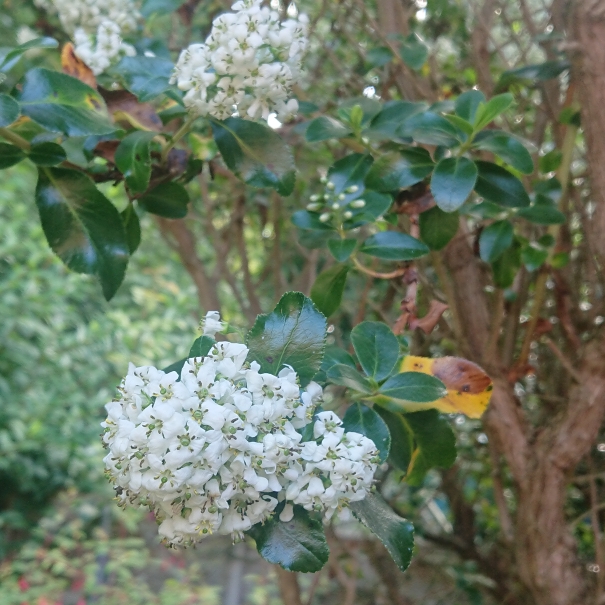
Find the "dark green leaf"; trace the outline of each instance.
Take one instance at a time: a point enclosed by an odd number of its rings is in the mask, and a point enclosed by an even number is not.
[[[394,101],[386,104],[384,108],[372,120],[369,126],[362,134],[366,137],[375,140],[398,138],[396,133],[399,127],[403,124],[405,120],[427,108],[425,103],[416,103],[405,101]]]
[[[38,166],[54,166],[61,163],[67,159],[67,154],[61,145],[51,142],[45,142],[32,145],[28,153],[28,158]]]
[[[338,347],[332,345],[326,347],[324,356],[321,365],[321,370],[328,371],[333,366],[337,364],[343,364],[355,369],[356,365],[355,361],[351,355],[346,351]]]
[[[141,230],[139,218],[132,204],[129,204],[124,211],[121,212],[122,221],[123,221],[130,255],[134,254],[134,253],[140,244],[141,238]]]
[[[97,275],[100,280],[105,298],[109,301],[115,293],[123,280],[128,260],[129,250],[124,225],[117,210],[105,196],[99,192],[90,178],[78,171],[60,168],[46,168],[40,170],[36,193],[36,201],[40,214],[42,226],[50,246],[67,266],[77,272]]]
[[[562,158],[562,153],[559,149],[554,149],[539,158],[539,168],[540,172],[545,173],[553,172],[557,170],[560,165]]]
[[[413,436],[409,427],[404,421],[402,413],[396,413],[377,405],[374,408],[384,421],[388,428],[391,439],[391,445],[389,455],[389,463],[404,473],[407,473],[412,457],[414,446]]]
[[[415,34],[411,34],[405,38],[405,39],[400,46],[400,56],[404,63],[416,71],[420,70],[427,60],[428,58],[428,48]]]
[[[319,220],[320,214],[316,212],[312,212],[303,210],[294,213],[291,218],[293,224],[301,229],[320,231],[331,231],[335,229],[328,224],[324,223]]]
[[[337,264],[324,271],[317,277],[311,290],[311,298],[317,307],[326,317],[330,317],[338,308],[341,302],[349,269],[348,265]]]
[[[516,275],[521,266],[521,246],[515,238],[512,244],[492,265],[494,284],[498,287],[503,289],[508,288],[512,285]]]
[[[370,439],[376,444],[379,454],[381,463],[385,461],[389,453],[391,440],[389,430],[387,426],[380,416],[372,409],[358,402],[349,407],[343,419],[343,427],[346,432],[356,432],[364,435]]]
[[[47,129],[56,132],[61,132],[69,136],[96,134],[108,134],[117,128],[110,123],[105,104],[99,93],[79,80],[68,75],[42,68],[35,68],[27,72],[19,98],[22,113]]]
[[[355,391],[365,394],[369,394],[372,392],[372,388],[367,378],[360,373],[355,368],[344,364],[338,363],[331,366],[326,372],[328,381],[334,384],[347,387]]]
[[[356,517],[365,525],[380,539],[401,571],[405,571],[410,563],[414,546],[413,525],[405,519],[397,515],[379,495],[373,494],[368,494],[365,499],[350,504],[351,509]]]
[[[507,170],[491,162],[477,161],[476,164],[479,170],[479,174],[475,188],[476,192],[485,199],[505,207],[525,207],[530,205],[530,200],[528,195],[520,180]]]
[[[390,62],[393,58],[393,52],[389,47],[383,46],[376,47],[369,50],[366,55],[366,72],[373,68],[381,67]]]
[[[539,64],[529,65],[503,72],[496,86],[496,90],[505,90],[513,83],[521,81],[541,81],[557,77],[563,72],[570,68],[570,62],[566,59],[557,59]]]
[[[557,224],[563,224],[567,221],[565,214],[559,210],[556,206],[548,201],[541,203],[536,203],[528,208],[524,208],[518,211],[517,214],[524,219],[536,224],[546,225]],[[545,196],[538,194],[535,200],[544,199]]]
[[[521,261],[528,271],[534,271],[540,268],[546,260],[548,256],[548,251],[543,249],[537,248],[531,245],[528,245],[523,247],[521,254]]]
[[[441,115],[430,111],[427,111],[413,116],[406,121],[400,130],[400,134],[411,136],[416,142],[431,145],[442,145],[447,148],[459,145],[462,139],[460,131]]]
[[[344,223],[344,229],[352,229],[369,222],[373,222],[386,213],[391,206],[393,201],[391,195],[366,190],[363,195],[363,199],[366,203],[363,208],[353,208],[349,205],[349,210],[353,213],[353,217]]]
[[[384,231],[371,236],[364,241],[361,251],[371,256],[387,260],[410,260],[421,257],[429,252],[428,247],[418,240],[406,234],[393,231]]]
[[[352,125],[356,124],[358,126],[364,127],[368,125],[373,118],[382,110],[382,105],[378,100],[362,96],[345,99],[340,102],[338,112],[339,116],[344,119]],[[356,118],[354,114],[359,112],[361,109],[361,115]]]
[[[337,139],[347,137],[351,135],[351,129],[335,119],[325,116],[321,116],[311,121],[308,126],[305,133],[306,140],[309,142],[317,142],[332,139]]]
[[[26,154],[18,147],[11,144],[0,142],[0,169],[8,168],[16,164],[25,158]]]
[[[289,292],[284,294],[272,313],[258,316],[254,325],[247,335],[246,342],[249,349],[248,361],[258,361],[261,367],[260,371],[276,374],[286,365],[290,365],[298,374],[302,386],[306,386],[320,367],[325,345],[326,331],[326,318],[317,310],[312,301],[299,292]]]
[[[556,177],[551,178],[543,181],[538,181],[533,183],[534,191],[541,196],[550,200],[551,202],[558,203],[562,193],[562,185]]]
[[[192,345],[187,358],[201,357],[205,357],[216,343],[214,339],[206,335],[203,335],[196,339]]]
[[[136,95],[139,100],[143,102],[152,100],[170,88],[169,79],[172,73],[174,66],[171,61],[158,57],[139,56],[132,57],[124,57],[110,72],[124,84],[126,89]]]
[[[4,94],[0,94],[0,127],[7,127],[17,120],[20,114],[20,108],[18,103],[11,96]]]
[[[328,240],[328,248],[335,259],[340,262],[346,261],[351,255],[357,244],[356,240],[350,239],[342,239],[332,239]]]
[[[0,71],[6,72],[14,66],[23,53],[34,48],[55,48],[58,46],[58,42],[54,38],[48,37],[38,37],[9,50],[6,54],[0,54]]]
[[[264,559],[271,563],[276,564],[290,571],[308,573],[319,571],[328,561],[329,551],[321,521],[312,517],[309,512],[299,506],[294,505],[294,518],[286,523],[279,521],[277,514],[261,524],[254,525],[247,533],[255,540],[258,551]]]
[[[173,372],[177,372],[179,375],[179,381],[182,369],[187,359],[183,359],[169,365],[161,370],[163,371],[167,374]]]
[[[295,182],[295,170],[293,157],[290,147],[281,139],[277,133],[266,125],[239,118],[229,118],[221,122],[213,120],[212,126],[216,143],[227,166],[240,178],[249,185],[256,187],[272,187],[281,195],[287,196],[292,192]]]
[[[440,380],[431,375],[418,372],[404,372],[391,377],[380,387],[380,393],[385,396],[397,400],[415,403],[429,403],[444,397],[447,393],[445,386]]]
[[[399,357],[400,349],[398,340],[387,325],[379,322],[365,321],[354,327],[351,333],[351,340],[358,359],[365,373],[377,381],[383,380],[391,373]]]
[[[385,192],[395,191],[415,184],[421,181],[432,172],[434,164],[427,150],[420,148],[408,148],[398,153],[394,152],[383,154],[374,164],[367,175],[366,182],[367,187],[376,191]]]
[[[186,216],[188,209],[189,196],[185,188],[181,185],[175,182],[164,182],[149,191],[137,200],[140,207],[146,211],[163,217],[175,219],[182,218]]]
[[[517,170],[525,174],[532,174],[534,167],[533,160],[529,152],[523,144],[517,139],[508,133],[496,130],[487,130],[478,134],[474,140],[474,146],[479,149],[493,153]]]
[[[427,211],[421,213],[419,217],[420,236],[423,242],[426,243],[431,250],[442,250],[456,234],[459,227],[459,215],[457,211],[449,213],[444,212],[438,207],[434,207]]]
[[[345,193],[345,198],[341,203],[346,204],[355,199],[359,198],[364,190],[364,181],[374,161],[371,155],[365,154],[355,153],[346,156],[336,162],[329,168],[327,176],[328,180],[334,184],[333,194],[337,195],[341,193]],[[346,193],[345,189],[349,188],[354,186],[358,187],[356,191],[352,193]]]
[[[509,93],[503,93],[492,98],[485,104],[479,107],[475,116],[474,129],[477,131],[481,130],[496,118],[496,117],[509,108],[513,101],[513,95]]]
[[[458,116],[470,123],[474,123],[477,110],[480,104],[485,102],[485,96],[480,90],[470,90],[458,96],[455,102],[455,111]]]
[[[464,157],[456,158],[452,157],[440,160],[434,170],[431,180],[431,191],[438,206],[446,212],[452,212],[458,209],[466,200],[474,188],[478,175],[478,171],[474,162]]]
[[[126,184],[132,193],[142,193],[147,189],[151,173],[151,167],[150,144],[156,133],[144,131],[136,131],[127,135],[120,143],[115,152],[115,164],[125,177]]]
[[[507,220],[501,220],[490,225],[482,230],[479,239],[479,249],[481,259],[487,262],[493,262],[499,258],[512,244],[514,231],[512,223]]]

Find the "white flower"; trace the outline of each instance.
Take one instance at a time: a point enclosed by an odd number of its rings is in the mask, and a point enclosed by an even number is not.
[[[220,315],[218,311],[208,311],[205,317],[202,321],[202,327],[203,335],[214,337],[217,332],[222,332],[225,328],[225,323],[220,320]]]

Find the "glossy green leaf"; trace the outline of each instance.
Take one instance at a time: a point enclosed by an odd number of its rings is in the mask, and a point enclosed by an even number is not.
[[[477,161],[476,163],[479,173],[475,187],[475,191],[481,196],[487,200],[505,207],[525,207],[530,205],[530,200],[528,195],[520,180],[507,170],[491,162]]]
[[[326,317],[330,317],[337,310],[341,303],[344,290],[349,269],[348,265],[337,264],[324,271],[317,277],[311,290],[311,298],[317,307]]]
[[[472,124],[474,123],[478,107],[483,103],[485,103],[485,96],[481,91],[472,89],[458,96],[455,102],[455,111],[458,116]]]
[[[44,232],[51,248],[69,268],[77,272],[97,275],[101,283],[104,295],[107,300],[111,299],[123,280],[128,262],[129,250],[123,222],[116,208],[95,186],[91,179],[78,171],[61,168],[46,168],[40,170],[36,191],[36,200]]]
[[[452,212],[458,209],[466,200],[474,188],[478,174],[477,167],[473,161],[464,157],[457,158],[451,157],[440,160],[434,170],[430,185],[433,196],[438,206],[445,212]]]
[[[388,63],[393,59],[393,52],[388,46],[379,46],[369,50],[366,55],[366,72],[373,68],[382,67]]]
[[[404,63],[416,71],[420,70],[426,62],[428,58],[428,47],[420,39],[417,35],[412,33],[401,43],[399,48],[400,56]]]
[[[189,196],[185,188],[178,183],[169,181],[162,183],[149,191],[137,200],[140,207],[146,211],[167,218],[176,219],[186,217],[188,209]]]
[[[487,262],[493,262],[499,258],[511,245],[513,240],[514,230],[512,223],[507,220],[502,220],[493,223],[482,230],[479,239],[479,249],[481,259]]]
[[[372,387],[367,378],[360,373],[355,368],[345,364],[337,363],[329,368],[326,372],[326,374],[328,381],[334,384],[346,387],[364,394],[370,394],[372,391]]]
[[[247,533],[255,540],[257,549],[261,556],[270,563],[277,564],[287,570],[296,572],[311,573],[318,571],[325,565],[329,556],[329,549],[326,541],[322,522],[300,506],[294,505],[294,517],[289,522],[281,522],[276,514],[262,524],[255,524]]]
[[[339,239],[332,239],[328,240],[328,247],[332,255],[337,261],[342,262],[346,261],[350,256],[357,245],[357,241],[352,239]]]
[[[333,345],[326,347],[320,368],[324,371],[328,371],[333,365],[340,364],[347,365],[352,368],[356,369],[356,363],[352,355],[343,349]]]
[[[58,47],[58,42],[54,38],[48,37],[39,37],[28,41],[14,48],[9,50],[3,54],[0,50],[0,71],[6,72],[12,68],[23,54],[27,51],[34,48],[54,48]]]
[[[0,142],[0,169],[8,168],[25,159],[26,155],[20,148],[11,144]]]
[[[563,224],[567,221],[565,214],[559,210],[556,206],[551,203],[548,202],[544,203],[536,203],[528,208],[523,208],[516,213],[521,217],[533,223],[542,225]],[[536,196],[536,198],[541,197],[545,197],[543,196]]]
[[[397,131],[403,124],[405,120],[427,108],[425,103],[415,103],[407,101],[392,101],[385,104],[384,108],[374,117],[369,125],[362,133],[363,136],[373,140],[398,139]]]
[[[338,115],[348,123],[356,128],[365,128],[371,121],[382,109],[382,103],[376,99],[365,97],[367,96],[359,96],[357,97],[349,98],[342,100],[339,104]]]
[[[539,168],[540,172],[545,173],[553,172],[557,170],[561,164],[562,158],[562,153],[559,149],[554,149],[539,158]]]
[[[391,439],[388,427],[381,417],[372,409],[358,402],[351,405],[347,410],[343,419],[343,428],[348,432],[356,432],[366,436],[376,444],[379,454],[381,463],[385,461],[389,454]]]
[[[486,103],[478,108],[473,125],[476,131],[482,130],[486,126],[507,109],[510,107],[514,99],[512,94],[508,93],[503,93],[492,98]]]
[[[399,342],[389,327],[385,324],[380,322],[364,321],[353,328],[351,335],[351,341],[358,359],[365,373],[377,381],[383,380],[390,374],[398,360],[400,349]]]
[[[374,164],[367,175],[366,184],[370,189],[381,192],[389,192],[409,187],[421,181],[432,172],[434,164],[427,150],[420,148],[408,148],[399,152],[384,153]]]
[[[284,196],[290,195],[294,187],[295,181],[295,167],[291,149],[279,136],[275,131],[265,125],[240,118],[229,118],[221,122],[213,120],[212,125],[215,141],[227,166],[241,179],[249,185],[256,187],[271,187]]]
[[[405,571],[411,562],[414,544],[414,538],[413,525],[405,519],[397,515],[378,494],[368,494],[363,500],[351,503],[350,507],[356,517],[374,533],[382,542],[401,571]]]
[[[535,271],[542,266],[548,257],[548,251],[543,249],[538,248],[531,245],[523,246],[521,253],[521,261],[528,271]]]
[[[365,240],[361,249],[362,252],[372,256],[386,260],[410,260],[421,257],[429,252],[428,247],[418,240],[406,234],[394,231],[384,231],[371,236]]]
[[[418,372],[403,372],[389,378],[380,388],[381,394],[392,399],[414,403],[430,403],[445,396],[447,393],[445,386],[440,380],[431,375]]]
[[[562,73],[570,68],[570,62],[566,59],[557,59],[542,63],[524,66],[503,72],[496,86],[496,90],[504,90],[514,83],[521,81],[541,81],[551,79],[557,77]]]
[[[103,98],[96,91],[77,79],[65,74],[43,68],[35,68],[27,72],[19,98],[22,114],[27,116],[45,128],[54,132],[61,132],[69,136],[108,134],[117,128],[110,122]]]
[[[67,159],[67,154],[61,145],[51,142],[45,142],[32,145],[28,153],[28,158],[38,166],[54,166],[60,164]]]
[[[20,108],[18,102],[10,96],[5,94],[0,94],[0,127],[7,127],[16,121],[20,114]]]
[[[391,445],[388,460],[391,465],[405,473],[407,473],[411,461],[414,448],[414,442],[413,435],[410,428],[404,421],[402,414],[390,411],[379,405],[375,405],[373,409],[378,413],[388,427],[391,440]]]
[[[327,319],[317,309],[311,300],[298,292],[288,292],[282,296],[272,313],[258,316],[256,322],[245,339],[249,350],[248,361],[258,361],[261,367],[260,371],[277,375],[285,365],[289,365],[297,372],[302,386],[306,386],[320,367],[325,345]]]
[[[492,263],[492,268],[494,284],[498,287],[503,289],[508,288],[512,285],[519,269],[521,266],[521,246],[516,239],[513,239],[513,243],[497,260]]]
[[[190,349],[188,356],[188,358],[205,357],[216,343],[214,339],[206,335],[202,335],[195,340]]]
[[[117,167],[124,176],[127,185],[131,193],[142,193],[148,188],[151,172],[151,165],[150,144],[156,133],[144,131],[136,131],[127,135],[120,143],[115,152],[115,163]]]
[[[335,229],[330,225],[319,221],[320,213],[301,210],[294,213],[291,218],[292,223],[300,229],[320,231],[332,231]]]
[[[479,149],[493,153],[517,170],[525,174],[531,174],[534,169],[534,165],[533,160],[528,150],[518,139],[506,132],[495,130],[487,130],[480,133],[475,137],[473,145]]]
[[[329,181],[334,184],[334,188],[332,192],[337,195],[343,193],[346,197],[340,202],[344,205],[357,198],[364,192],[364,181],[374,161],[371,155],[365,154],[355,153],[348,155],[334,163],[328,171],[327,177]],[[352,187],[357,187],[356,191],[348,194],[345,190]]]
[[[111,69],[111,73],[121,81],[126,89],[135,94],[140,101],[144,102],[152,100],[170,88],[169,80],[172,74],[174,65],[171,61],[158,57],[139,56],[132,57],[123,57],[116,66]]]
[[[305,133],[305,137],[308,142],[317,142],[332,139],[337,139],[347,137],[352,134],[350,128],[335,119],[325,116],[321,116],[311,121],[308,126]]]
[[[436,206],[426,211],[421,213],[419,217],[420,236],[423,242],[426,243],[431,250],[442,250],[456,234],[459,227],[459,215],[457,211],[447,213]]]
[[[456,115],[452,114],[448,114],[443,116],[454,126],[463,133],[468,136],[472,135],[474,131],[472,124],[466,120]]]
[[[132,204],[129,204],[121,213],[121,217],[123,222],[130,255],[134,254],[134,253],[140,244],[141,238],[141,230],[139,218]]]
[[[460,136],[460,131],[446,119],[442,116],[436,113],[429,111],[418,114],[407,120],[400,131],[401,135],[410,135],[416,142],[431,145],[441,145],[448,148],[459,145],[463,137]]]
[[[352,229],[367,223],[375,221],[387,212],[393,203],[393,199],[391,195],[374,191],[365,190],[362,198],[365,202],[364,208],[354,208],[350,206],[348,208],[353,214],[352,218],[344,221],[344,228],[348,230]]]

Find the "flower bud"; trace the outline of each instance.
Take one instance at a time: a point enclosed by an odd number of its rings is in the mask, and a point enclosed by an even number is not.
[[[346,196],[345,195],[344,193],[341,193],[338,195],[338,199],[342,201],[343,200],[344,200]]]
[[[335,186],[335,185],[332,181],[328,181],[326,184],[326,188],[329,190],[334,190]]]
[[[314,202],[315,203],[311,203],[307,204],[306,209],[310,211],[317,211],[321,209],[323,204]]]
[[[351,219],[353,217],[353,213],[350,211],[346,211],[343,216],[344,216],[345,219]]]
[[[336,202],[332,204],[332,209],[334,210],[338,210],[340,207],[340,205]]]
[[[365,207],[366,203],[365,200],[361,199],[359,199],[350,203],[350,206],[353,208],[361,208]]]
[[[320,222],[324,223],[328,222],[331,218],[331,213],[329,212],[327,212],[320,215],[319,220]]]
[[[356,185],[351,185],[353,186],[348,187],[345,191],[350,194],[351,193],[356,193],[359,189],[360,188]]]
[[[314,194],[310,196],[310,200],[311,202],[315,202],[319,201],[320,197],[318,194]]]

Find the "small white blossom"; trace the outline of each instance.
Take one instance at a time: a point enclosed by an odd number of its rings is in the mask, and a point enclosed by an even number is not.
[[[214,337],[217,332],[222,332],[225,328],[225,323],[220,320],[220,315],[218,311],[208,311],[205,317],[202,321],[202,327],[203,335]]]

